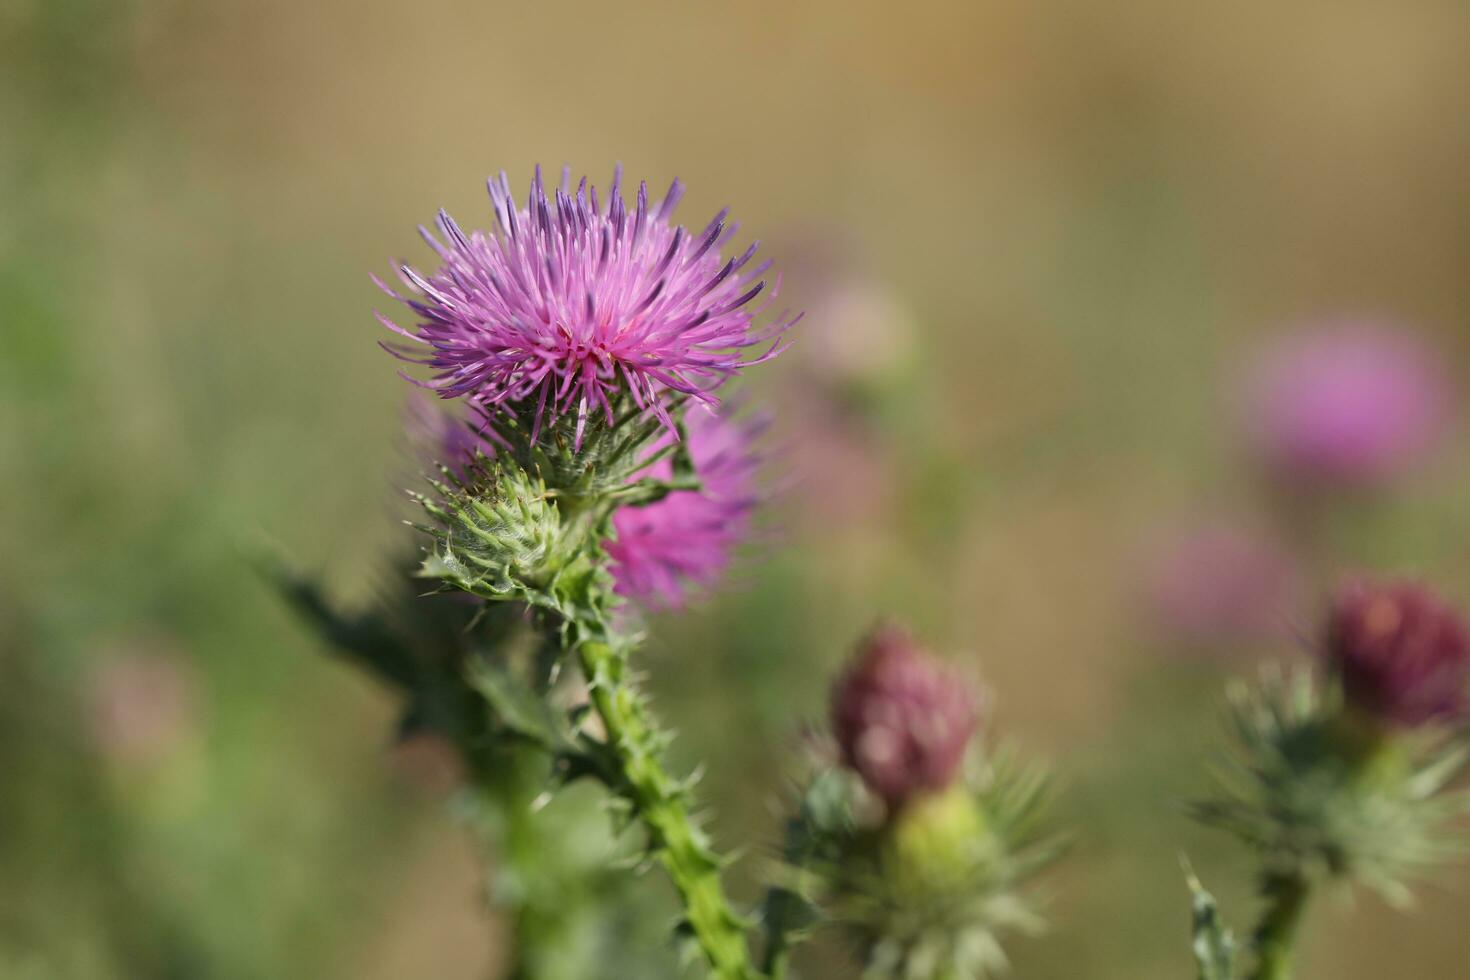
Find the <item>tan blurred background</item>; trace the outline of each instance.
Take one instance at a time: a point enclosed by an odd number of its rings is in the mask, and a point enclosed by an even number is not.
[[[1050,934],[1015,946],[1018,977],[1153,980],[1189,975],[1180,852],[1186,847],[1245,923],[1249,883],[1241,853],[1188,827],[1177,802],[1203,789],[1221,679],[1265,655],[1294,655],[1289,641],[1208,657],[1180,654],[1140,612],[1140,567],[1151,540],[1206,513],[1270,521],[1274,502],[1242,455],[1228,409],[1233,374],[1252,345],[1296,322],[1343,313],[1385,316],[1428,337],[1461,382],[1470,297],[1470,12],[1461,2],[1184,4],[1156,2],[534,4],[132,0],[0,0],[0,714],[0,975],[26,977],[484,977],[499,935],[483,918],[472,847],[418,767],[388,749],[392,705],[373,685],[326,658],[241,558],[262,540],[276,541],[347,596],[364,594],[394,541],[403,385],[378,347],[370,273],[426,254],[413,229],[444,205],[466,226],[489,223],[484,176],[504,168],[522,188],[536,162],[606,179],[616,161],[656,186],[679,174],[691,188],[679,214],[693,224],[726,204],[787,272],[783,297],[810,310],[791,353],[759,373],[759,395],[780,406],[775,434],[798,452],[771,536],[722,598],[657,624],[651,663],[662,711],[685,733],[680,759],[708,758],[723,842],[774,841],[779,759],[802,722],[822,718],[825,680],[855,636],[882,613],[911,620],[936,648],[969,659],[995,695],[994,727],[1054,762],[1078,845],[1051,880]],[[1419,572],[1470,601],[1470,457],[1459,431],[1433,464],[1391,490],[1335,507],[1309,561],[1311,593],[1355,565]],[[1363,900],[1315,908],[1304,978],[1466,977],[1465,871],[1447,871],[1410,917]],[[140,660],[174,673],[121,680],[107,666]]]

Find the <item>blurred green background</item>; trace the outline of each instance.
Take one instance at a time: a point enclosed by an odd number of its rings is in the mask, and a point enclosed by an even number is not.
[[[780,406],[774,438],[794,449],[765,540],[717,599],[656,623],[648,664],[662,714],[683,733],[677,761],[705,760],[724,844],[774,842],[783,763],[802,724],[823,718],[826,681],[855,637],[883,613],[910,620],[936,648],[969,662],[994,695],[992,727],[1053,762],[1061,780],[1057,819],[1080,829],[1070,860],[1049,878],[1051,933],[1014,945],[1018,977],[1175,980],[1189,975],[1183,848],[1243,925],[1250,883],[1239,851],[1187,826],[1178,802],[1204,789],[1222,679],[1294,644],[1246,643],[1203,657],[1157,630],[1140,595],[1148,541],[1203,514],[1270,522],[1275,502],[1241,452],[1225,404],[1242,352],[1287,323],[1343,311],[1386,314],[1433,338],[1461,379],[1470,293],[1470,11],[1460,2],[883,2],[576,4],[245,0],[0,0],[0,936],[0,976],[27,978],[480,978],[492,973],[504,935],[484,916],[473,842],[448,813],[432,760],[391,746],[392,703],[376,686],[326,656],[244,559],[274,541],[347,598],[365,596],[399,532],[404,385],[381,350],[370,273],[426,254],[413,229],[444,205],[466,226],[489,223],[482,179],[503,167],[523,186],[534,163],[690,184],[680,215],[696,225],[725,203],[788,272],[783,297],[810,310],[791,353],[758,373],[759,398]],[[1312,546],[1309,592],[1356,566],[1415,571],[1470,601],[1470,452],[1458,433],[1431,466],[1388,491],[1333,503]],[[1317,906],[1303,964],[1305,978],[1465,977],[1464,870],[1446,869],[1408,917],[1365,899]],[[745,861],[735,887],[752,899],[757,861]]]

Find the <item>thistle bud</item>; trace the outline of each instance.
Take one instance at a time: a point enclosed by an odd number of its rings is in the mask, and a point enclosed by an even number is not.
[[[1462,620],[1429,590],[1409,583],[1376,584],[1359,582],[1344,588],[1335,601],[1329,622],[1325,657],[1342,682],[1345,696],[1351,704],[1381,722],[1402,727],[1414,727],[1436,720],[1455,720],[1465,717],[1467,686],[1470,682],[1470,642]]]
[[[859,648],[855,661],[833,691],[832,724],[846,764],[857,772],[870,790],[885,801],[892,812],[917,796],[941,791],[952,783],[979,720],[975,698],[965,683],[929,656],[900,628],[885,625],[869,636]]]
[[[542,482],[524,470],[491,462],[488,466],[471,466],[472,483],[433,483],[438,496],[414,495],[433,522],[420,528],[436,539],[419,572],[419,577],[437,579],[483,598],[528,598],[544,589],[575,555],[577,543],[570,538],[557,505]],[[451,471],[446,478],[458,481]]]

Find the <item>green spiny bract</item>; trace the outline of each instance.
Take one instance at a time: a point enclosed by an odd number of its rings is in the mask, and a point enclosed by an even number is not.
[[[534,473],[555,497],[580,501],[609,498],[625,502],[647,502],[653,498],[638,493],[637,476],[667,454],[675,457],[675,476],[692,476],[691,467],[679,465],[684,458],[683,442],[670,440],[668,428],[652,413],[639,409],[625,394],[613,399],[614,415],[610,421],[602,412],[591,412],[584,419],[568,413],[542,422],[540,430],[531,404],[508,405],[486,426],[502,457],[527,472]],[[672,418],[678,419],[685,399],[670,399],[668,408]],[[698,488],[691,478],[685,489]]]
[[[460,471],[441,464],[441,479],[431,479],[432,494],[411,494],[432,520],[419,528],[435,538],[418,574],[488,600],[519,600],[564,615],[594,605],[615,605],[604,544],[613,534],[611,516],[618,507],[654,503],[673,491],[700,488],[684,442],[669,437],[658,420],[630,405],[609,424],[600,414],[586,419],[580,447],[575,443],[578,419],[563,417],[550,421],[532,440],[532,417],[506,411],[489,434],[496,455],[479,454]],[[639,477],[652,465],[667,458],[672,460],[670,479]]]
[[[1462,739],[1434,733],[1390,733],[1345,705],[1339,685],[1321,682],[1305,671],[1290,675],[1271,670],[1257,689],[1237,688],[1230,693],[1229,723],[1237,747],[1230,765],[1219,774],[1217,795],[1191,808],[1200,821],[1229,831],[1261,852],[1267,873],[1359,881],[1398,905],[1411,901],[1408,880],[1464,851],[1449,822],[1470,808],[1470,793],[1444,791],[1470,758],[1470,746]]]
[[[564,512],[541,479],[515,465],[480,456],[469,468],[464,481],[445,468],[445,481],[431,481],[436,495],[414,495],[434,523],[420,527],[435,540],[418,573],[487,600],[521,600],[536,606],[556,608],[554,598],[571,576],[591,574],[599,524],[605,523],[605,514]]]
[[[855,774],[839,769],[820,770],[806,787],[800,815],[789,829],[786,881],[779,895],[788,904],[792,893],[808,901],[854,941],[864,962],[864,980],[978,980],[1000,974],[1008,964],[1001,943],[1005,933],[1038,931],[1042,923],[1033,900],[1023,893],[1023,886],[1059,853],[1059,841],[1040,832],[1047,779],[1038,770],[1018,765],[1007,752],[984,762],[943,792],[920,799],[887,818]]]

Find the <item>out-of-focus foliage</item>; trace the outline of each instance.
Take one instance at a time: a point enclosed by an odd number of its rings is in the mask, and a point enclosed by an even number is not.
[[[455,810],[491,856],[487,893],[491,910],[505,919],[514,942],[508,943],[506,974],[514,980],[587,980],[635,976],[653,979],[671,972],[661,926],[671,913],[659,892],[643,887],[628,871],[640,857],[632,843],[615,832],[610,799],[566,786],[591,768],[560,706],[569,693],[557,684],[557,651],[519,605],[482,606],[453,595],[423,595],[401,569],[391,576],[373,606],[355,612],[338,608],[315,584],[278,569],[269,569],[285,596],[312,626],[328,649],[369,672],[386,685],[402,707],[397,729],[404,745],[418,744],[442,758],[448,780],[456,784]]]

